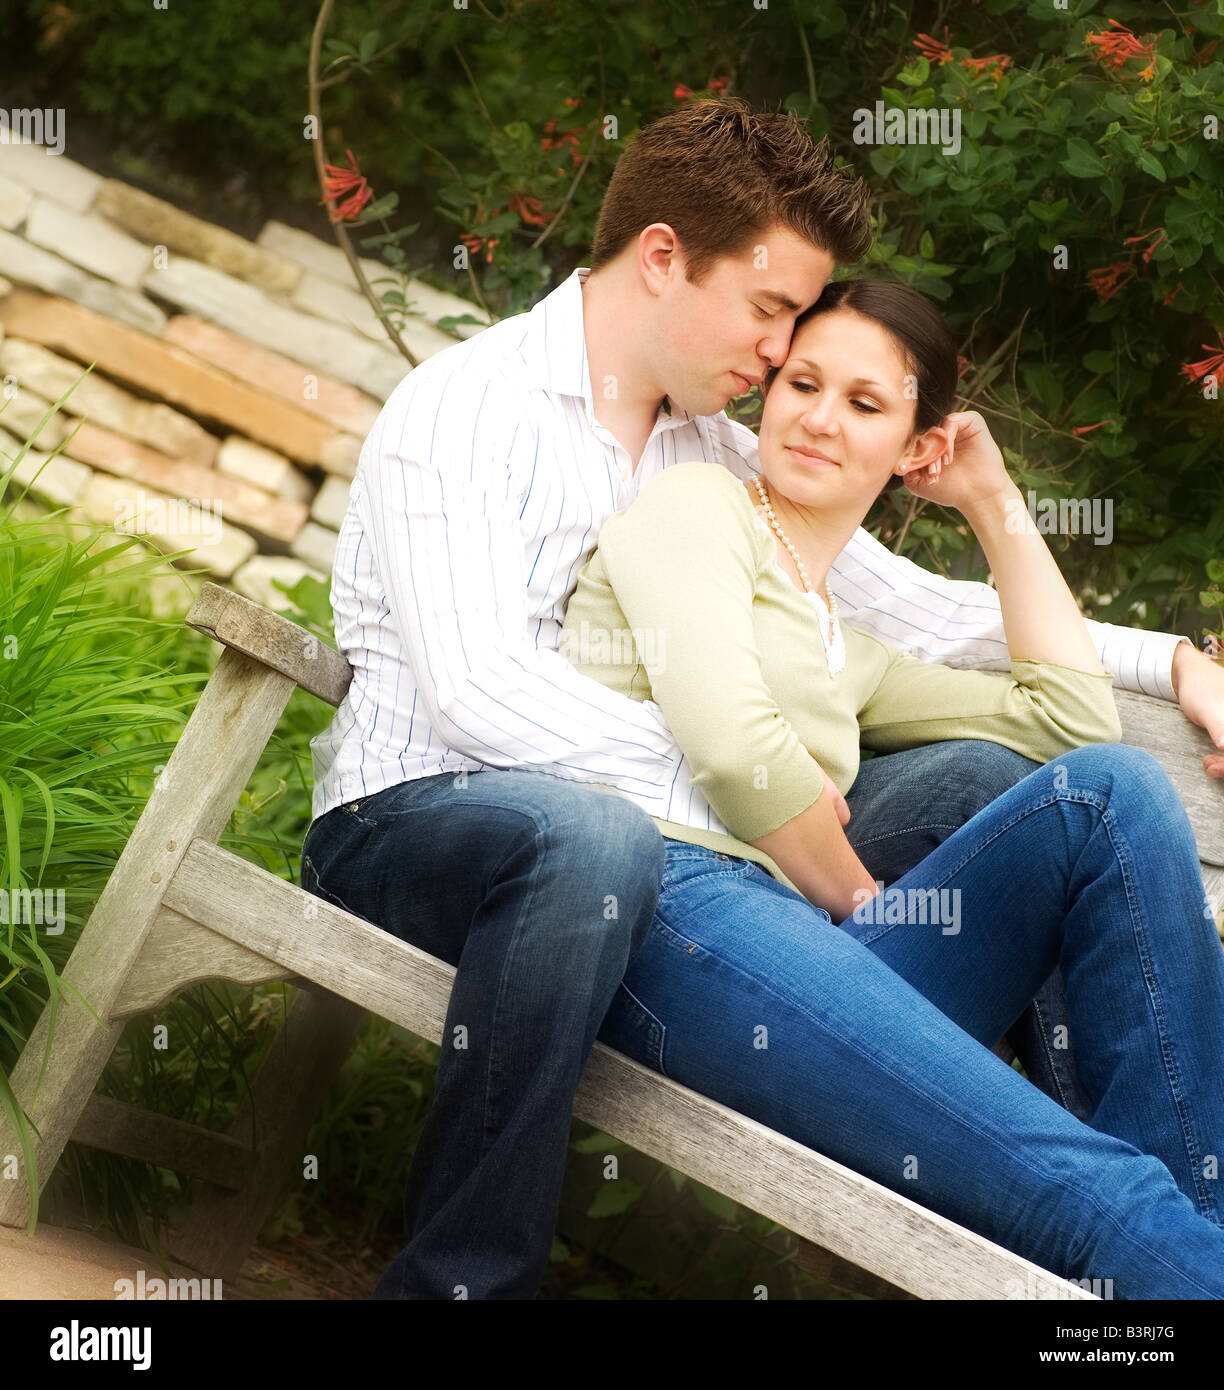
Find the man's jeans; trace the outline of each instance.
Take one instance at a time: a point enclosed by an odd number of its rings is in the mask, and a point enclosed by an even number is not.
[[[411,1238],[375,1288],[375,1299],[532,1298],[546,1267],[557,1218],[575,1088],[596,1034],[632,954],[643,943],[652,919],[664,858],[664,842],[648,815],[622,797],[532,771],[491,771],[411,780],[329,811],[310,826],[302,850],[302,887],[369,921],[458,968],[443,1031],[433,1102],[410,1168],[404,1216]]]
[[[647,816],[625,799],[532,771],[486,772],[460,777],[444,774],[402,783],[328,812],[310,826],[302,849],[302,887],[458,967],[440,1055],[434,1101],[411,1166],[404,1209],[410,1242],[384,1274],[376,1298],[524,1298],[533,1296],[547,1262],[559,1204],[574,1090],[590,1046],[630,959],[649,931],[664,860],[664,842]],[[999,745],[966,739],[867,760],[847,798],[853,814],[846,831],[873,876],[890,883],[1029,770],[1033,764]]]
[[[840,925],[748,860],[668,840],[667,862],[650,937],[631,962],[599,1037],[636,1060],[813,1148],[1045,1267],[1115,1298],[1224,1298],[1224,1223],[1214,1162],[1224,1140],[1224,957],[1206,903],[1193,834],[1171,782],[1150,754],[1118,745],[1093,745],[1039,768],[981,812],[912,870]],[[989,1051],[1057,963],[1062,966],[1089,1124],[1072,1116]]]

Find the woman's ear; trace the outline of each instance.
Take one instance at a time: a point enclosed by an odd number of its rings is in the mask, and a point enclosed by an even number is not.
[[[914,473],[941,460],[948,461],[944,456],[949,452],[951,445],[950,431],[944,425],[937,425],[916,436],[894,470],[898,474]]]

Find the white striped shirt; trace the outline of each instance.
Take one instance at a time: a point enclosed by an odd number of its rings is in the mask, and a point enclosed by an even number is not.
[[[353,668],[352,684],[329,726],[311,741],[314,766],[313,816],[400,782],[444,772],[521,768],[614,787],[660,818],[717,828],[656,704],[627,699],[580,673],[556,650],[566,603],[609,515],[626,507],[659,470],[686,459],[719,462],[743,480],[758,470],[755,434],[722,414],[703,417],[661,408],[636,470],[625,448],[595,417],[584,339],[580,268],[529,312],[508,318],[422,362],[389,397],[364,444],[338,540],[330,592],[338,647]],[[831,570],[830,585],[845,619],[926,659],[964,667],[1008,669],[997,593],[986,584],[947,580],[891,553],[860,528]],[[1173,698],[1169,669],[1177,637],[1090,622],[1102,663],[1122,687]]]

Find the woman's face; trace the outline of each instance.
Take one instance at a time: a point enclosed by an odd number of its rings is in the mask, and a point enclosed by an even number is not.
[[[890,477],[916,450],[912,433],[916,406],[916,386],[891,335],[878,324],[849,309],[837,309],[808,320],[793,336],[788,357],[767,390],[759,436],[759,458],[765,478],[777,491],[797,504],[861,508],[864,516]]]

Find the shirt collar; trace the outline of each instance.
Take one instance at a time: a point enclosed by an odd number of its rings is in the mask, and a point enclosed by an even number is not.
[[[523,355],[528,365],[528,383],[553,393],[581,397],[587,406],[588,418],[595,418],[584,333],[582,286],[590,272],[589,268],[580,267],[531,309]],[[658,419],[664,428],[686,425],[696,417],[685,411],[665,405],[660,408]]]

